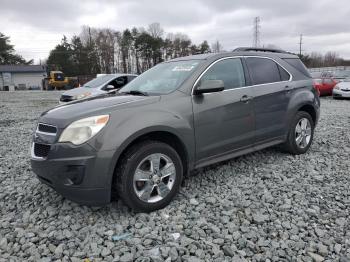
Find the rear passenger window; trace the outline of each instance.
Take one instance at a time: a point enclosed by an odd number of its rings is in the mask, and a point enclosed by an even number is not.
[[[232,58],[228,59],[225,59],[216,63],[208,69],[208,71],[202,76],[201,81],[206,80],[222,80],[224,83],[226,89],[231,89],[245,86],[246,82],[245,83],[245,78],[243,66],[240,58]]]
[[[280,66],[278,64],[278,67],[280,74],[281,81],[289,81],[290,77],[289,73],[284,69]]]
[[[252,79],[254,85],[270,83],[278,82],[281,81],[280,73],[278,67],[278,66],[273,60],[265,58],[260,58],[250,57],[246,59],[247,63]]]

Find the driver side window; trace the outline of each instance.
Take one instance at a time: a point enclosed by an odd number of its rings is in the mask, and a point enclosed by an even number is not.
[[[123,87],[127,82],[127,77],[119,77],[115,79],[109,83],[107,84],[109,85],[113,85],[115,89],[119,89]]]
[[[201,81],[206,80],[222,80],[225,86],[225,90],[230,89],[238,88],[240,87],[244,87],[246,84],[243,66],[240,58],[228,58],[230,59],[225,59],[216,63],[208,69],[208,71],[202,76]]]

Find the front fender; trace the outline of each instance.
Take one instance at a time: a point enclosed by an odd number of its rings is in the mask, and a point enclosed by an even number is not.
[[[122,153],[133,141],[142,136],[152,132],[167,132],[177,137],[182,143],[187,153],[189,167],[193,166],[195,151],[195,145],[193,124],[192,107],[191,103],[188,103],[188,98],[179,98],[173,101],[163,101],[168,105],[165,107],[160,104],[147,106],[141,110],[138,108],[130,108],[123,110],[118,110],[111,114],[111,118],[109,122],[109,126],[104,130],[100,136],[92,141],[91,144],[97,150],[113,150],[114,154],[110,162],[108,170],[109,170],[110,183],[112,183],[113,174],[117,163]],[[174,102],[174,108],[170,105]],[[168,108],[162,109],[159,108]]]

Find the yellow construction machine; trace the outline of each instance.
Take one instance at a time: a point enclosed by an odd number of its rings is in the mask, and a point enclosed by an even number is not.
[[[65,90],[74,88],[79,86],[78,79],[77,77],[66,77],[63,73],[62,71],[51,71],[48,77],[44,79],[43,84],[43,89],[46,90]]]

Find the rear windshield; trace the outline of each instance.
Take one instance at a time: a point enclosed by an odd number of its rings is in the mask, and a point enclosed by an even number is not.
[[[286,59],[282,59],[285,61],[296,69],[303,74],[308,77],[311,78],[311,76],[309,72],[305,66],[300,59],[296,58],[284,58]]]

